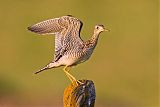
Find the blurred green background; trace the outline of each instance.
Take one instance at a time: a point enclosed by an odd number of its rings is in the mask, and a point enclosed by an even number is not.
[[[48,63],[53,58],[54,50],[54,36],[39,36],[36,34],[27,31],[27,27],[41,21],[48,19],[70,14],[82,20],[84,24],[82,29],[81,36],[84,40],[89,39],[92,35],[95,24],[103,24],[112,31],[110,32],[105,32],[101,34],[98,44],[90,60],[73,68],[71,73],[78,79],[90,79],[94,81],[96,88],[97,99],[96,100],[96,107],[158,107],[158,0],[78,0],[27,0],[1,0],[0,7],[0,65],[0,107],[63,107],[63,100],[62,102],[64,88],[70,84],[70,82],[62,70],[62,67],[49,70],[38,75],[34,75],[33,73]]]

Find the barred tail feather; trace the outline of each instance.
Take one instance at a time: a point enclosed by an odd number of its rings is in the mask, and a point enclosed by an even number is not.
[[[37,74],[43,71],[48,69],[55,68],[56,67],[54,62],[51,62],[45,66],[33,74]]]
[[[46,66],[42,68],[33,74],[37,74],[45,70],[49,69],[48,66]]]

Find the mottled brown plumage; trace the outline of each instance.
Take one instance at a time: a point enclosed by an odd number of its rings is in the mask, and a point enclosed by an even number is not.
[[[44,67],[38,71],[37,70],[36,74],[44,70],[61,66],[65,66],[64,70],[67,75],[72,82],[77,80],[69,73],[69,68],[72,66],[76,65],[85,61],[89,59],[94,49],[97,44],[98,38],[99,38],[99,34],[104,31],[109,31],[105,29],[103,25],[96,25],[94,31],[93,35],[90,40],[84,41],[80,38],[80,32],[83,24],[82,23],[80,20],[74,17],[70,16],[62,16],[62,17],[51,19],[44,21],[43,21],[32,26],[28,27],[28,30],[42,35],[51,34],[55,34],[55,50],[54,59],[48,64]]]

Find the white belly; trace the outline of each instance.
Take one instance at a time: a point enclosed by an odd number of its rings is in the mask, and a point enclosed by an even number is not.
[[[76,62],[76,58],[72,57],[64,56],[61,58],[60,59],[58,62],[60,62],[61,65],[65,65],[69,66],[74,64]]]
[[[68,65],[66,66],[76,65],[80,63],[84,62],[89,59],[93,51],[90,51],[86,52],[76,57],[77,56],[69,55],[65,55],[61,58],[60,58],[58,62],[59,62],[60,65]]]

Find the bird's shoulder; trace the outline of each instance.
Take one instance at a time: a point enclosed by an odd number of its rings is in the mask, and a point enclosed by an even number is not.
[[[76,28],[80,30],[78,31],[80,31],[83,25],[83,22],[79,19],[75,17],[74,17],[71,15],[66,15],[68,16],[64,16],[60,17],[58,22],[61,24],[65,23],[66,22],[67,22],[67,26],[70,27],[70,26],[74,26],[74,29],[76,29]],[[61,23],[62,22],[64,23]],[[76,26],[78,27],[75,27]]]

